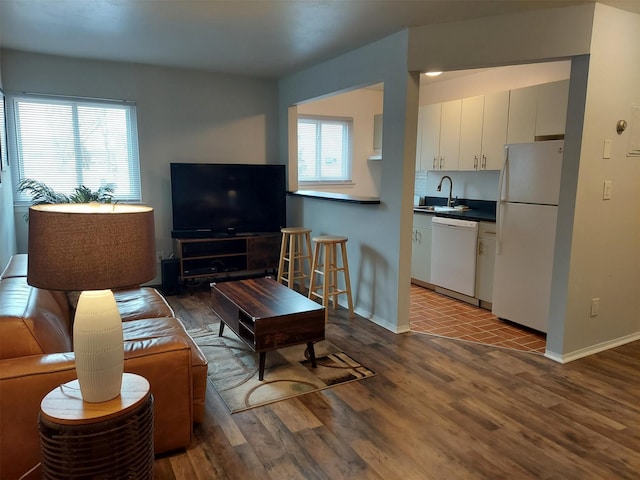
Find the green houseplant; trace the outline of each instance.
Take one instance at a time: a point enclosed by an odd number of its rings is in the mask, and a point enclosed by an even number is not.
[[[93,202],[113,204],[113,187],[109,185],[103,186],[94,191],[83,185],[75,188],[73,192],[69,195],[57,192],[43,182],[28,178],[20,181],[16,190],[21,193],[27,193],[31,198],[31,205],[35,205],[65,203],[88,203]],[[25,213],[24,218],[28,222],[28,213]]]
[[[110,185],[102,186],[97,190],[93,191],[89,188],[83,185],[75,188],[73,192],[69,195],[57,192],[43,182],[28,178],[20,181],[17,190],[21,193],[25,192],[31,196],[32,201],[32,205],[64,203],[87,203],[91,202],[106,203],[112,203],[113,199],[113,189]]]

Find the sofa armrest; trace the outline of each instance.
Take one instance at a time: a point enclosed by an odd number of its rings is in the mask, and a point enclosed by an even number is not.
[[[3,480],[15,480],[40,462],[40,444],[38,428],[38,416],[42,398],[54,388],[76,378],[75,366],[73,353],[38,355],[0,360],[0,455],[0,468]],[[192,433],[192,400],[191,355],[188,343],[182,337],[173,336],[125,342],[125,371],[141,375],[149,381],[154,399],[154,453],[161,453],[189,446]]]
[[[38,416],[42,398],[55,387],[76,378],[74,358],[72,353],[37,355],[0,360],[0,431],[0,469],[3,479],[17,479],[40,462],[40,448],[38,428]]]
[[[125,371],[143,376],[149,381],[154,401],[154,453],[162,453],[188,446],[191,441],[193,426],[193,398],[191,362],[191,350],[188,343],[181,336],[168,336],[139,340],[125,341]]]

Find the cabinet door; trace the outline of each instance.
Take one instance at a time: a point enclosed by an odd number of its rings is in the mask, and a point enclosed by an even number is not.
[[[568,99],[569,80],[565,80],[539,85],[538,88],[537,114],[536,117],[535,136],[543,136],[564,134],[565,130]]]
[[[441,103],[423,106],[422,117],[421,144],[421,170],[435,170],[439,169],[441,120]]]
[[[481,166],[481,159],[483,128],[483,121],[485,96],[477,96],[462,99],[461,110],[460,136],[458,170],[479,170]]]
[[[484,96],[484,101],[482,139],[482,154],[480,162],[480,170],[500,170],[504,162],[504,148],[507,138],[507,130],[509,111],[509,91],[504,91]]]
[[[422,165],[422,140],[423,124],[423,120],[424,112],[426,107],[420,105],[418,115],[417,129],[416,148],[416,154],[415,171],[427,170]]]
[[[492,301],[493,283],[496,243],[496,239],[491,237],[484,236],[479,238],[477,242],[476,281],[476,295],[478,299],[491,303]]]
[[[374,127],[373,150],[382,150],[383,134],[383,114],[375,114],[374,117]]]
[[[461,110],[462,100],[453,100],[455,101],[443,102],[442,107],[440,129],[440,145],[439,170],[458,170],[459,147],[460,133]]]
[[[414,234],[415,238],[412,250],[412,278],[426,283],[430,282],[430,275],[431,267],[430,263],[431,259],[431,230],[423,228],[414,228]]]
[[[536,115],[538,92],[538,86],[533,86],[524,88],[511,90],[510,95],[508,122],[507,143],[526,143],[533,142],[535,138]]]
[[[421,214],[414,214],[411,273],[412,278],[426,283],[430,283],[431,273],[431,224],[433,215]]]

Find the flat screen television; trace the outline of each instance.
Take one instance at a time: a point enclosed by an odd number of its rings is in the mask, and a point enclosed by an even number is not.
[[[173,223],[172,238],[199,238],[241,235],[254,235],[270,232],[279,232],[286,224],[286,176],[285,165],[243,164],[170,163]]]

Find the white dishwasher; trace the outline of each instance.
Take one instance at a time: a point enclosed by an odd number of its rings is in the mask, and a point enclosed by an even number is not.
[[[438,286],[472,297],[475,295],[476,262],[476,255],[478,231],[478,222],[440,217],[434,217],[432,223],[431,283]]]

